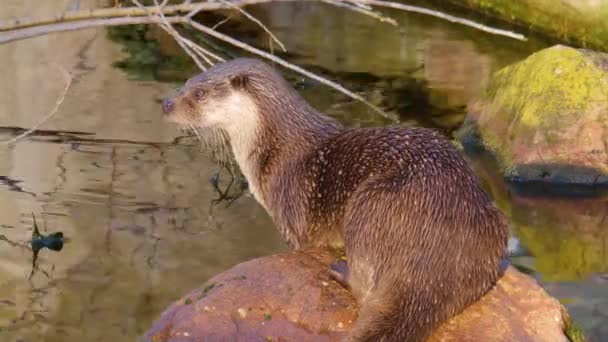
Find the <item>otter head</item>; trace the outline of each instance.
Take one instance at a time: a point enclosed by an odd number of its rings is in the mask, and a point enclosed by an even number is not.
[[[253,77],[258,83],[264,75],[263,70],[267,73],[270,67],[260,61],[253,59],[237,59],[216,65],[204,72],[188,80],[184,86],[174,95],[164,100],[162,104],[162,110],[169,120],[179,124],[203,128],[220,128],[229,132],[233,129],[252,129],[253,121],[257,121],[257,106],[248,87]],[[243,121],[249,121],[246,126]]]
[[[196,130],[201,129],[221,130],[227,135],[228,141],[223,140],[219,143],[229,142],[232,154],[249,183],[251,191],[258,200],[263,203],[258,193],[255,175],[258,173],[259,163],[252,159],[252,151],[260,151],[259,139],[263,126],[275,121],[275,114],[287,106],[283,105],[293,94],[285,80],[270,66],[256,59],[239,58],[219,64],[188,80],[184,86],[172,96],[163,101],[162,110],[169,120]],[[203,130],[199,136],[204,140],[218,136],[217,132],[207,132]]]

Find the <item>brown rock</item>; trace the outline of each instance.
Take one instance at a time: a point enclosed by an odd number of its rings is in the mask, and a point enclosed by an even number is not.
[[[328,277],[328,266],[336,257],[326,251],[308,250],[304,251],[292,251],[244,262],[216,276],[207,282],[203,288],[193,291],[170,306],[144,336],[147,341],[336,341],[352,327],[357,315],[356,303],[350,293]],[[568,319],[567,314],[561,304],[550,296],[531,278],[519,272],[513,268],[509,268],[505,275],[485,297],[445,324],[431,336],[431,341],[568,341],[563,331]]]
[[[193,291],[170,306],[145,336],[152,341],[246,341],[284,340],[295,341],[328,341],[335,340],[351,326],[357,315],[356,304],[349,292],[328,277],[328,266],[335,258],[332,254],[319,251],[293,251],[256,259],[242,263],[216,276],[207,282],[203,288]]]
[[[510,267],[503,278],[499,280],[495,288],[480,300],[468,308],[462,313],[441,326],[439,330],[433,334],[431,341],[546,341],[569,341],[564,332],[565,322],[569,319],[562,305],[555,299],[551,297],[539,286],[535,280],[511,267]]]

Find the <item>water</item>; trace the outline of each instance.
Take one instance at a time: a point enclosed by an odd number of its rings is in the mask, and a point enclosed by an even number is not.
[[[226,208],[225,204],[210,206],[217,195],[209,181],[217,168],[192,138],[161,119],[158,101],[175,87],[174,82],[190,75],[193,69],[177,56],[168,62],[154,53],[178,51],[165,36],[158,44],[109,39],[106,30],[94,29],[33,39],[0,46],[0,74],[0,139],[8,139],[21,132],[13,127],[30,127],[52,108],[64,85],[57,63],[74,74],[74,81],[58,113],[35,133],[12,149],[0,148],[0,341],[132,341],[146,330],[166,305],[213,275],[237,263],[286,249],[267,215],[249,195],[242,196]],[[493,71],[523,58],[546,45],[542,40],[520,43],[418,15],[390,13],[401,25],[396,28],[347,11],[311,4],[281,4],[251,10],[286,44],[289,59],[342,83],[401,118],[403,124],[440,127],[449,135],[463,121],[465,104],[476,95]],[[513,219],[514,242],[521,245],[515,262],[531,271],[553,295],[562,300],[590,337],[598,341],[608,336],[608,281],[604,276],[608,271],[608,197],[558,199],[520,194],[498,177],[495,166],[482,157],[470,160],[499,206]],[[288,72],[288,76],[313,105],[352,126],[366,126],[386,123],[364,106],[318,84]],[[0,10],[0,17],[48,15],[68,7],[69,2],[8,1]],[[31,251],[32,211],[44,235],[60,231],[68,238],[61,252],[41,250],[33,276]],[[264,48],[269,39],[254,26],[237,17],[220,28]],[[127,46],[141,52],[135,60],[122,51]],[[227,55],[238,51],[220,46]],[[128,69],[112,67],[117,62]],[[224,188],[227,174],[221,173]]]

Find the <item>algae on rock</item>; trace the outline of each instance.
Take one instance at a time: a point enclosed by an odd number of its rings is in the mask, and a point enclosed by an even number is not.
[[[480,99],[470,105],[465,132],[473,126],[486,148],[495,154],[503,170],[504,175],[515,180],[539,180],[552,182],[586,184],[608,184],[608,55],[559,45],[538,52],[520,62],[502,69],[493,75]]]

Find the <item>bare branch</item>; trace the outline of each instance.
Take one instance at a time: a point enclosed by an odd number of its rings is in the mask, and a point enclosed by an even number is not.
[[[158,14],[159,9],[154,6],[142,8],[136,7],[90,9],[74,11],[70,11],[54,16],[46,18],[22,18],[0,21],[0,32],[13,30],[56,23],[62,23],[97,18],[128,17],[143,17],[148,16],[148,13],[154,14]],[[162,11],[166,16],[175,15],[197,11],[216,11],[222,9],[229,9],[230,7],[225,4],[220,2],[206,1],[207,2],[185,3],[178,5],[165,6]],[[247,5],[252,5],[277,1],[275,0],[233,0],[230,5],[240,7]],[[297,1],[299,0],[278,0],[284,2]]]
[[[466,19],[454,16],[438,11],[416,6],[407,5],[391,1],[369,0],[352,0],[349,2],[367,4],[374,6],[390,8],[410,12],[428,15],[455,23],[461,24],[467,26],[489,33],[509,37],[518,40],[526,41],[527,39],[524,35],[505,30],[494,28]]]
[[[78,11],[71,11],[55,17],[40,19],[18,19],[0,22],[0,44],[50,33],[102,26],[112,26],[138,24],[156,24],[172,36],[184,51],[192,58],[199,68],[204,69],[203,59],[209,65],[213,64],[212,57],[216,62],[224,59],[183,36],[173,28],[171,24],[181,23],[189,25],[205,34],[265,58],[337,90],[356,100],[361,101],[386,118],[397,121],[397,117],[386,113],[360,96],[333,82],[299,67],[269,53],[259,49],[216,31],[215,28],[225,22],[228,18],[211,28],[192,21],[192,17],[198,12],[225,9],[236,9],[262,28],[269,35],[271,52],[273,47],[272,42],[276,42],[285,52],[285,47],[271,31],[258,20],[242,9],[241,6],[272,2],[317,1],[348,9],[393,25],[397,24],[395,20],[373,10],[373,6],[399,10],[427,15],[474,28],[489,33],[526,41],[526,36],[508,31],[490,27],[465,19],[425,8],[388,1],[368,0],[226,0],[192,3],[187,0],[179,5],[166,6],[167,0],[159,4],[158,0],[154,0],[155,6],[145,7],[137,0],[130,0],[137,6],[127,8],[93,9]]]
[[[194,21],[189,21],[189,24],[194,28],[206,34],[257,55],[272,61],[284,67],[297,72],[305,76],[315,80],[321,83],[337,90],[352,98],[362,102],[384,117],[398,123],[398,119],[396,116],[388,114],[359,95],[352,92],[339,84],[312,73],[300,67],[264,51],[258,49],[240,41],[216,31]]]
[[[185,38],[182,37],[172,26],[167,20],[158,2],[158,0],[154,0],[156,7],[158,13],[156,15],[152,13],[137,0],[132,0],[130,1],[140,8],[141,8],[147,13],[149,17],[158,16],[161,20],[160,27],[171,36],[173,37],[178,44],[193,60],[198,67],[202,70],[206,70],[205,66],[196,53],[192,51],[190,47],[184,43]],[[213,65],[204,54],[202,58],[210,64],[208,65]]]
[[[524,35],[505,30],[494,28],[466,19],[454,16],[438,11],[416,6],[407,5],[391,1],[369,0],[234,0],[226,4],[226,2],[214,2],[210,1],[195,3],[185,2],[179,5],[166,6],[161,9],[157,7],[145,7],[145,9],[137,7],[97,9],[92,9],[76,11],[70,11],[54,17],[38,19],[22,18],[4,21],[0,21],[0,32],[54,24],[102,18],[125,17],[146,17],[148,13],[157,14],[160,10],[167,16],[187,13],[187,20],[201,11],[212,11],[272,2],[321,1],[336,6],[345,7],[363,14],[368,15],[380,20],[391,22],[389,19],[371,10],[370,6],[382,7],[427,15],[474,28],[489,33],[508,37],[519,40],[526,41],[527,39]],[[0,33],[0,43],[12,40],[5,40]],[[26,34],[24,38],[32,37]]]
[[[221,62],[225,61],[225,59],[215,54],[208,50],[203,48],[199,45],[195,43],[190,40],[184,38],[184,43],[201,55],[208,56],[216,60]],[[211,66],[214,63],[210,63]]]
[[[35,26],[8,32],[4,32],[0,33],[0,44],[48,34],[57,32],[61,32],[77,30],[95,27],[120,26],[142,24],[161,24],[162,20],[157,17],[116,17],[118,18],[96,19],[92,19],[61,23],[46,24],[41,26]],[[170,17],[166,20],[171,23],[182,23],[186,21],[181,17]]]
[[[229,16],[227,17],[214,25],[212,28],[214,30],[216,30],[218,27],[227,22],[233,17],[231,16]],[[189,16],[188,19],[190,19]]]
[[[21,139],[33,133],[43,124],[56,113],[63,102],[65,98],[72,83],[73,79],[69,72],[61,66],[58,66],[63,75],[65,79],[66,83],[61,95],[57,100],[53,109],[31,128],[27,130],[21,134],[9,140],[0,142],[0,144],[5,145],[9,145],[13,144],[17,142]]]
[[[374,11],[366,5],[357,5],[356,2],[352,4],[347,1],[339,0],[320,0],[323,2],[333,6],[345,8],[350,10],[356,12],[369,16],[378,20],[382,22],[386,22],[394,26],[398,25],[396,21],[392,18],[383,15],[379,13]]]
[[[237,10],[244,15],[250,20],[257,24],[260,27],[270,36],[272,40],[276,42],[281,48],[285,53],[287,51],[284,45],[266,26],[257,19],[241,8],[237,6],[232,5],[231,3],[225,0],[220,0],[221,2],[226,4],[232,8]]]

